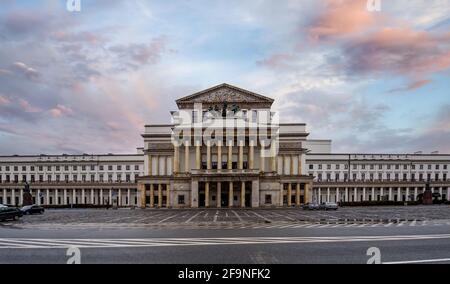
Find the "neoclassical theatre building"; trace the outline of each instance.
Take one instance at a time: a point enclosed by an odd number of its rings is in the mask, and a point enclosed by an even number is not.
[[[427,154],[419,152],[412,154],[331,153],[331,140],[310,140],[304,123],[279,123],[277,113],[272,111],[273,99],[227,84],[222,84],[176,100],[178,110],[171,112],[172,120],[169,124],[147,124],[143,133],[144,147],[138,149],[137,154],[123,155],[72,155],[0,156],[0,204],[22,205],[24,184],[29,183],[34,203],[45,205],[100,205],[135,206],[144,208],[225,207],[253,207],[298,206],[307,202],[383,201],[415,201],[428,183],[436,199],[450,200],[450,182],[449,177],[450,155],[437,153]]]

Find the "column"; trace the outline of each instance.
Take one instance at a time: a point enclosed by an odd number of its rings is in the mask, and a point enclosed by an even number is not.
[[[152,157],[149,153],[148,156],[148,175],[150,175],[151,177],[152,173]]]
[[[447,191],[447,200],[450,201],[450,189],[448,186]]]
[[[163,174],[166,175],[170,175],[169,170],[169,164],[170,156],[166,156],[165,159],[165,169]],[[172,168],[172,172],[174,172],[173,166]],[[172,161],[172,165],[174,161],[174,160],[173,158]]]
[[[111,207],[112,203],[112,189],[109,189],[109,198],[108,203]]]
[[[389,187],[389,197],[388,198],[390,202],[392,199],[392,189],[393,188]]]
[[[407,187],[406,190],[406,201],[409,201],[409,187]]]
[[[330,202],[330,189],[328,186],[327,191],[327,196],[326,201],[329,202]]]
[[[276,143],[271,143],[271,171],[273,172],[277,172],[277,158],[278,158],[276,154],[275,156],[275,146],[274,144]]]
[[[288,183],[287,198],[287,204],[289,208],[292,205],[291,202],[292,188],[292,184],[290,183]]]
[[[85,204],[85,189],[82,189],[82,193],[81,200],[82,198],[81,203],[81,204]]]
[[[357,191],[357,187],[354,187],[354,201],[356,202],[358,199]]]
[[[15,197],[15,189],[11,189],[11,204],[15,206],[16,206]]]
[[[76,204],[76,189],[72,189],[72,204]]]
[[[345,190],[345,200],[343,201],[348,202],[349,201],[348,194],[348,187],[346,187]]]
[[[289,156],[290,158],[290,175],[294,175],[294,161],[293,157],[295,156],[291,155]]]
[[[439,192],[441,200],[442,200],[442,196],[443,190],[442,192],[442,187],[439,187]]]
[[[375,195],[375,189],[376,188],[372,187],[372,194],[371,192],[372,197],[372,201],[375,201],[376,200]]]
[[[186,173],[190,172],[189,154],[189,145],[187,142],[185,145],[185,171]]]
[[[308,183],[305,183],[304,188],[304,203],[308,203],[310,201],[309,196],[309,192],[311,187],[312,189],[312,184]]]
[[[298,157],[298,175],[302,175],[302,166],[301,157],[301,153]]]
[[[366,189],[367,188],[363,187],[363,197],[362,201],[365,201],[366,199]]]
[[[318,191],[318,198],[317,202],[320,203],[321,203],[321,189],[319,186]]]
[[[180,162],[179,156],[180,158],[180,152],[179,148],[181,148],[177,145],[174,145],[174,149],[173,164],[173,169],[172,169],[174,174],[179,172],[179,167],[180,165],[179,160]],[[169,174],[168,172],[167,174]]]
[[[254,208],[259,207],[259,188],[259,180],[253,180],[252,183],[252,207]]]
[[[227,169],[230,170],[232,169],[232,145],[229,145],[228,148],[228,154],[227,165]]]
[[[94,189],[91,189],[90,192],[91,193],[90,196],[91,202],[90,200],[91,204],[94,204]]]
[[[119,187],[118,192],[117,205],[120,206],[122,206],[122,193],[120,188]]]
[[[201,169],[201,150],[200,145],[196,145],[195,148],[196,146],[196,169]]]
[[[156,157],[155,170],[155,175],[159,175],[160,171],[159,170],[160,167],[159,162],[160,159],[158,158],[160,158],[158,154]]]
[[[103,194],[103,190],[101,187],[100,192],[100,200],[99,204],[102,205],[104,205]],[[144,189],[144,195],[145,193],[145,187]],[[144,201],[145,203],[145,199],[144,197]],[[145,208],[145,204],[144,202],[144,206]]]
[[[158,208],[161,208],[162,206],[162,196],[163,198],[162,191],[162,184],[158,184]]]
[[[58,189],[55,189],[55,200],[54,204],[57,205],[59,205],[58,200]]]
[[[49,205],[50,203],[50,191],[48,188],[46,191],[46,205]]]
[[[154,185],[152,184],[150,184],[150,208],[153,208],[154,206]]]
[[[209,186],[209,182],[205,182],[205,207],[207,207],[208,208],[210,204],[209,203],[209,194],[210,190]]]
[[[239,145],[238,150],[239,150],[238,157],[238,169],[242,170],[243,168],[243,147],[244,149],[243,143],[244,143],[243,141],[239,141]]]
[[[245,206],[245,181],[242,181],[241,184],[241,207],[244,208]]]
[[[216,203],[217,201],[216,207],[219,208],[221,207],[221,182],[217,182],[217,188]]]
[[[207,164],[207,169],[210,170],[212,169],[211,156],[211,150],[210,141],[207,141],[207,147],[206,145],[207,153],[207,158],[206,156]]]
[[[254,168],[254,142],[252,141],[250,141],[249,150],[249,169],[253,170]]]
[[[198,181],[194,180],[192,180],[191,185],[191,207],[194,208],[198,208]]]
[[[260,170],[263,174],[265,171],[265,157],[263,155],[263,148],[264,143],[261,143],[260,152]]]
[[[401,187],[398,187],[397,190],[397,201],[401,201],[402,200],[401,197]]]
[[[63,204],[66,205],[67,205],[67,189],[64,189],[63,194],[63,199],[64,197]]]
[[[300,206],[300,183],[297,183],[296,186],[296,196],[295,198],[296,206]]]
[[[384,188],[382,187],[381,186],[380,191],[381,200],[383,200],[384,192]]]
[[[171,193],[170,188],[170,184],[166,184],[166,207],[169,208],[170,208],[171,200],[170,191]]]
[[[128,198],[127,202],[128,200],[127,205],[130,206],[131,204],[131,195],[130,188],[128,188],[127,191],[127,200]]]
[[[36,198],[36,203],[37,205],[41,205],[40,190],[41,189],[37,189]],[[6,190],[4,190],[4,197],[6,201]]]
[[[221,145],[221,141],[220,140],[217,146],[217,169],[222,169],[222,153],[221,149],[222,149]]]
[[[414,189],[414,201],[418,200],[417,199],[418,192],[418,188],[416,186]]]
[[[336,187],[336,201],[337,203],[340,202],[340,194],[339,189],[340,188]]]
[[[233,194],[233,183],[231,180],[229,183],[229,201],[228,203],[229,207],[233,207],[233,203],[234,199]]]
[[[7,202],[6,189],[3,189],[3,201],[2,201],[5,205]],[[36,204],[37,202],[37,197],[36,199]]]

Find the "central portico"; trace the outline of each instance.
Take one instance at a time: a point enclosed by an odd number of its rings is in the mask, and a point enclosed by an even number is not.
[[[277,115],[271,111],[273,99],[227,84],[222,84],[176,100],[178,111],[172,111],[172,123],[163,125],[146,125],[143,136],[145,161],[144,165],[145,173],[138,181],[141,207],[174,207],[178,208],[189,207],[245,207],[298,206],[311,200],[309,190],[312,185],[312,177],[306,175],[305,162],[305,150],[302,145],[308,135],[303,124],[279,124]]]

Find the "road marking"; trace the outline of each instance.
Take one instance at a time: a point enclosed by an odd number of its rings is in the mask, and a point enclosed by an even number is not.
[[[232,211],[236,216],[239,220],[241,222],[243,222],[242,218],[238,215],[236,211],[232,210]]]
[[[411,226],[416,226],[416,222],[418,221],[414,220],[408,225]]]
[[[438,262],[450,262],[450,258],[444,258],[440,259],[433,259],[419,260],[401,261],[383,262],[381,263],[384,264],[403,264],[420,263]]]
[[[389,227],[393,225],[393,223],[391,222],[389,223],[383,226],[388,227]]]
[[[219,216],[219,212],[217,209],[214,217],[213,222],[217,222],[218,214]]]
[[[268,222],[272,223],[272,220],[269,219],[262,215],[255,212],[251,212],[254,214],[258,217],[262,218],[263,219]]]
[[[75,246],[81,248],[103,248],[126,247],[144,247],[167,246],[187,246],[210,245],[230,245],[249,244],[310,243],[349,242],[405,241],[410,240],[445,239],[450,239],[450,234],[437,234],[435,235],[403,235],[381,236],[350,236],[328,237],[237,237],[215,238],[158,238],[136,239],[36,239],[6,238],[0,239],[0,249],[49,248],[62,248],[71,246]],[[450,261],[450,259],[434,259],[432,260],[419,260],[395,262],[386,262],[386,264],[424,262],[437,262]]]
[[[204,211],[200,211],[198,212],[191,217],[187,220],[186,219],[185,223],[189,223],[190,222],[196,217]]]
[[[166,218],[163,219],[156,223],[158,224],[163,223],[163,222],[173,218],[174,217],[179,215],[179,213],[175,214]]]

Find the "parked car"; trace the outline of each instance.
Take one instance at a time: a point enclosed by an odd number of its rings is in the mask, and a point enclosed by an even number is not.
[[[14,219],[19,218],[23,216],[23,214],[21,210],[17,208],[13,207],[0,207],[0,221],[3,221],[9,219],[16,220]]]
[[[0,203],[0,208],[7,208],[9,206],[1,204]]]
[[[37,213],[39,214],[43,214],[45,210],[43,207],[36,205],[27,205],[22,207],[21,210],[23,213],[24,214],[28,215]]]
[[[336,210],[338,209],[338,205],[336,203],[332,202],[324,202],[320,204],[319,209],[324,210]]]
[[[318,210],[319,208],[319,204],[312,202],[314,203],[307,203],[302,206],[303,209],[306,210]]]

